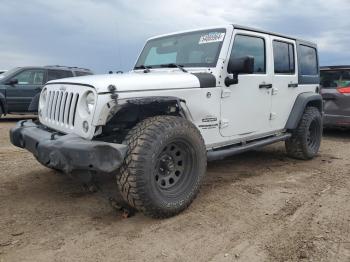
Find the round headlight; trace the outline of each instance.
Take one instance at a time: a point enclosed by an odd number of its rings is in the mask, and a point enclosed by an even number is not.
[[[45,106],[47,97],[47,90],[46,88],[42,91],[39,102],[39,107],[42,108]]]
[[[90,93],[89,91],[86,97],[86,105],[87,111],[90,115],[91,114],[94,108],[95,102],[95,95],[94,93],[90,91]]]

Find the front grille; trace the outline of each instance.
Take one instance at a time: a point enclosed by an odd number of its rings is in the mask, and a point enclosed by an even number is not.
[[[50,128],[66,134],[73,133],[82,137],[87,138],[93,137],[94,129],[92,126],[94,112],[88,114],[82,102],[82,101],[88,92],[94,92],[96,95],[94,88],[76,84],[60,83],[51,83],[42,88],[44,93],[46,89],[46,98],[44,103],[41,99],[39,105],[39,119],[42,124]],[[83,126],[85,121],[89,126],[88,132],[84,131]]]
[[[65,125],[69,127],[74,127],[75,121],[75,115],[78,103],[79,97],[79,93],[70,92],[66,91],[49,91],[48,94],[45,107],[44,117],[47,122],[58,125]]]

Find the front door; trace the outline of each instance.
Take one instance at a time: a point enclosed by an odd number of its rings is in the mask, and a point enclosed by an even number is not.
[[[41,91],[41,89],[45,81],[45,70],[41,69],[25,69],[14,76],[11,80],[18,80],[17,84],[12,85],[8,85],[6,91],[6,97],[8,108],[8,112],[27,112],[30,103],[34,96]]]
[[[243,57],[250,56],[254,58],[254,72],[251,74],[238,74],[238,83],[223,88],[221,103],[221,118],[220,131],[222,136],[235,138],[258,135],[270,131],[269,119],[270,115],[272,82],[269,69],[271,66],[268,58],[268,54],[270,50],[270,36],[263,34],[237,30],[233,38],[233,43],[231,53],[229,59],[239,59]]]

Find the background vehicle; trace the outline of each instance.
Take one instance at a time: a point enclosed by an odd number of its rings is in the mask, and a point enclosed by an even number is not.
[[[19,67],[8,71],[0,75],[0,116],[2,115],[16,113],[33,113],[37,112],[38,101],[40,92],[42,87],[46,82],[51,80],[77,76],[92,75],[91,71],[87,69],[75,67],[55,66],[46,66],[42,67]]]
[[[321,77],[321,92],[324,102],[324,125],[327,127],[350,127],[350,65],[345,65],[343,66],[327,66],[321,67],[320,71]]]
[[[206,171],[207,160],[215,160],[280,141],[285,141],[288,155],[300,159],[311,159],[316,155],[320,147],[322,132],[322,99],[319,93],[319,73],[317,49],[315,44],[291,37],[235,25],[224,26],[183,32],[152,38],[147,41],[132,72],[124,74],[112,74],[51,81],[42,89],[38,112],[40,124],[22,120],[11,132],[12,144],[30,150],[43,165],[67,172],[112,172],[116,174],[119,191],[126,203],[150,216],[160,218],[172,216],[186,209],[196,196]]]
[[[6,72],[8,70],[0,70],[0,74],[2,74]]]

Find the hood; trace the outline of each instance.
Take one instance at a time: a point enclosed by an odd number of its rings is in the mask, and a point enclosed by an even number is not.
[[[88,85],[92,86],[96,89],[98,93],[109,92],[108,87],[110,85],[115,85],[117,89],[117,92],[128,92],[165,89],[177,89],[201,87],[205,84],[209,84],[209,83],[206,79],[210,78],[210,85],[215,86],[216,82],[215,77],[209,73],[186,73],[179,71],[152,71],[148,73],[138,72],[132,72],[121,74],[94,75],[70,78],[55,80],[49,82],[49,84],[60,83],[70,83]]]

